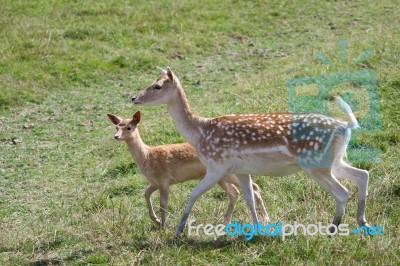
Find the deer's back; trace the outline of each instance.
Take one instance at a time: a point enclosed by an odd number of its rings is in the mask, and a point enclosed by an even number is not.
[[[170,182],[171,184],[178,183],[188,180],[203,178],[205,174],[206,169],[200,161],[198,156],[194,147],[187,143],[183,143],[181,144],[172,144],[153,147],[150,151],[149,156],[144,165],[144,174],[151,176],[155,176],[162,180],[157,181],[159,182]]]

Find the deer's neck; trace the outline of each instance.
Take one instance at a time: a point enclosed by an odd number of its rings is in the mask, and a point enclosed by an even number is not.
[[[134,133],[133,132],[133,137],[127,140],[126,141],[127,144],[130,152],[137,165],[140,167],[142,167],[145,161],[148,157],[149,151],[149,147],[143,142],[137,129],[136,129]]]
[[[181,86],[179,84],[178,89],[178,93],[177,97],[175,97],[173,101],[168,104],[168,110],[179,132],[185,140],[194,146],[197,144],[201,136],[200,130],[204,121],[204,119],[197,117],[191,110],[189,105],[185,94]]]

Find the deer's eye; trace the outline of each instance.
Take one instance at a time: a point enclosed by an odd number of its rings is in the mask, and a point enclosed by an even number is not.
[[[161,88],[161,86],[157,84],[153,87],[153,90],[160,90]]]
[[[130,131],[131,129],[131,127],[127,127],[127,130]]]

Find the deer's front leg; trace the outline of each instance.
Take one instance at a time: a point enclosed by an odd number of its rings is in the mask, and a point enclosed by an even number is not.
[[[186,224],[188,218],[194,204],[197,199],[203,194],[214,186],[218,182],[222,179],[222,177],[228,172],[224,169],[220,169],[217,167],[215,168],[207,168],[207,172],[204,178],[200,182],[194,189],[191,194],[190,198],[184,213],[176,231],[176,238],[180,238],[182,234]]]
[[[160,202],[161,220],[161,225],[164,230],[166,226],[166,217],[168,204],[169,194],[169,187],[167,186],[161,186],[160,189]]]
[[[240,184],[243,191],[244,197],[251,214],[254,225],[258,223],[258,217],[255,209],[254,198],[254,194],[251,177],[250,175],[241,175],[237,175]]]
[[[146,200],[149,213],[149,215],[152,221],[158,225],[161,225],[161,223],[159,219],[156,215],[153,208],[151,201],[151,195],[152,195],[154,191],[158,190],[158,187],[155,185],[151,185],[146,189],[145,194],[145,198]]]

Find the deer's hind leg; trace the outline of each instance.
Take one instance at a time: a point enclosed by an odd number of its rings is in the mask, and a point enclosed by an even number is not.
[[[356,168],[349,165],[343,161],[341,161],[333,166],[333,173],[339,177],[345,178],[354,182],[358,187],[359,192],[358,193],[358,202],[357,221],[360,226],[369,226],[365,217],[365,210],[366,200],[368,193],[368,188],[369,174],[367,171]]]
[[[340,224],[345,211],[346,204],[349,197],[349,193],[347,189],[333,176],[331,168],[308,168],[303,170],[322,187],[334,197],[336,202],[336,212],[332,223],[337,226]]]

